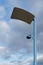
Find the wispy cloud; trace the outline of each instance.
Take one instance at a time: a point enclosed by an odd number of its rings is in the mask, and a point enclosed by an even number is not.
[[[5,8],[2,6],[0,6],[0,19],[4,18],[6,14]]]
[[[9,52],[9,50],[5,47],[0,46],[0,58],[7,59],[10,57]]]

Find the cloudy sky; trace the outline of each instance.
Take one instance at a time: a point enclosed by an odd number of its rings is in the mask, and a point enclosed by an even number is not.
[[[22,65],[20,64],[25,65],[33,65],[34,58],[33,60],[34,56],[34,51],[33,47],[34,49],[33,45],[34,47],[33,38],[33,21],[31,25],[30,23],[30,25],[26,23],[19,20],[12,20],[11,17],[12,12],[14,7],[18,7],[26,10],[34,14],[36,18],[37,28],[37,65],[43,65],[43,21],[42,23],[43,19],[43,0],[0,0],[0,65]],[[31,34],[32,38],[30,40],[26,39],[26,36]]]

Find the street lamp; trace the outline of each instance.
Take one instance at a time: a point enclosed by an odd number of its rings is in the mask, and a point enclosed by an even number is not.
[[[31,13],[23,9],[17,7],[16,6],[13,10],[11,17],[11,19],[16,19],[21,20],[29,24],[31,24],[32,22],[33,20],[34,22],[33,21],[34,25],[33,23],[34,26],[33,25],[34,30],[33,28],[34,34],[34,65],[36,65],[36,23],[35,16]],[[25,38],[30,39],[31,39],[31,35],[30,35]]]

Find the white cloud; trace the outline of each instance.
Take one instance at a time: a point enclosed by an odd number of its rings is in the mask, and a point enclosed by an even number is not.
[[[38,54],[37,58],[38,62],[39,60],[43,60],[43,54]]]
[[[37,18],[38,18],[40,14],[43,9],[42,10],[43,6],[43,1],[41,0],[36,0],[35,3],[34,1],[31,9],[31,13],[32,11]]]
[[[0,6],[0,19],[4,18],[6,14],[5,8],[2,6]]]
[[[5,30],[9,30],[9,27],[6,21],[0,21],[0,28],[1,28]]]
[[[8,45],[8,42],[9,42],[9,34],[8,34],[10,30],[10,28],[8,24],[6,21],[0,21],[0,43],[1,45],[0,45],[0,57],[1,57],[5,59],[9,58],[10,56],[9,50],[6,47]],[[5,45],[3,46],[3,45]],[[5,47],[4,46],[5,46]]]
[[[31,63],[28,65],[31,65],[33,62],[34,61],[33,56],[31,57],[27,59],[26,60],[26,61],[22,62],[26,64]],[[43,60],[43,54],[37,54],[37,58],[36,56],[37,62],[38,62],[42,60]]]
[[[8,37],[9,35],[8,34],[10,30],[10,27],[6,21],[0,21],[0,42],[3,42],[4,43],[8,41]]]
[[[9,51],[6,47],[2,46],[0,46],[0,58],[8,59],[10,57],[9,52]]]
[[[15,65],[13,64],[18,65],[18,64],[22,65],[20,64],[25,65],[32,65],[30,64],[34,65],[32,64],[33,62],[33,57],[32,57],[25,59],[25,61],[21,61],[19,59],[16,63],[16,61],[12,62],[4,62],[0,63],[0,65]],[[42,59],[43,61],[43,54],[38,54],[37,57],[37,62],[41,61]],[[13,56],[14,56],[14,55],[13,54]]]
[[[13,63],[7,62],[4,62],[0,63],[0,65],[15,65]]]
[[[20,0],[7,0],[5,6],[6,7],[11,7],[9,6],[13,7],[18,6],[16,7],[21,7],[22,3],[22,1]]]
[[[17,60],[19,61],[14,61],[10,62],[15,64],[15,62],[19,63],[16,65],[20,64],[25,65],[31,65],[32,64],[33,65],[33,60],[34,62],[33,56],[31,57],[26,58],[24,61]],[[37,54],[37,59],[36,57],[38,63],[40,61],[43,60],[43,54]]]
[[[0,53],[1,55],[5,53],[6,51],[7,53],[7,51],[6,47],[4,47],[0,46]]]
[[[20,61],[19,58],[17,62],[16,60],[15,59],[18,57],[14,54],[15,55],[11,55],[12,59],[10,58],[12,61],[11,62],[4,62],[0,63],[2,65],[15,65],[13,64],[18,65],[18,64],[22,65],[20,64],[25,65],[31,65],[31,62],[32,64],[34,60],[32,55],[32,57],[27,57],[24,61]],[[8,52],[9,52],[6,47],[0,47],[0,51],[3,52],[5,52],[3,53],[7,55],[5,55],[7,58]],[[38,61],[43,60],[43,54],[37,54],[37,62],[40,62]],[[14,60],[16,61],[14,61],[12,60]],[[2,57],[3,57],[3,56],[2,55]],[[6,54],[6,53],[7,53],[7,54]]]
[[[39,53],[43,53],[43,32],[41,30],[38,34],[37,39],[37,52]]]
[[[2,51],[6,50],[6,47],[0,47],[0,51]]]

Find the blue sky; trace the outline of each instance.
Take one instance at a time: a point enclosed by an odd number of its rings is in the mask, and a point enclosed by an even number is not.
[[[43,0],[0,0],[0,65],[15,65],[13,64],[17,65],[21,64],[20,65],[22,64],[23,65],[32,65],[33,63],[33,59],[34,61],[33,56],[34,58],[33,53],[33,39],[32,38],[29,40],[26,39],[26,36],[30,34],[31,34],[33,38],[33,21],[31,25],[29,25],[19,20],[13,20],[10,18],[14,7],[18,7],[26,10],[34,14],[36,18],[37,26],[37,64],[40,65],[38,64],[43,65]]]

